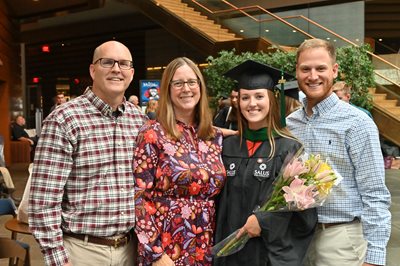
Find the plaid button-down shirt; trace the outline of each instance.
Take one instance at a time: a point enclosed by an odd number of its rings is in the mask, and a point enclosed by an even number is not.
[[[111,107],[99,98],[88,88],[83,95],[60,106],[45,119],[42,131],[36,151],[33,171],[29,205],[29,222],[31,231],[39,243],[44,254],[47,265],[62,265],[68,261],[67,253],[63,245],[63,231],[102,237],[109,237],[125,233],[131,230],[135,224],[134,209],[134,195],[133,156],[136,145],[135,141],[139,129],[147,119],[134,105],[125,101],[118,109],[120,115],[114,116]]]

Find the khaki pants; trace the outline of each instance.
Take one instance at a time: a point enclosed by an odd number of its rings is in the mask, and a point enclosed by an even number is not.
[[[307,256],[305,261],[305,265],[310,266],[357,266],[362,265],[366,256],[367,242],[363,236],[362,224],[359,222],[353,223],[332,226],[325,229],[318,228],[310,245]]]
[[[96,244],[91,243],[68,236],[64,236],[64,245],[67,250],[69,254],[69,260],[72,264],[72,266],[118,266],[135,266],[137,258],[137,240],[135,236],[127,245],[117,248]]]

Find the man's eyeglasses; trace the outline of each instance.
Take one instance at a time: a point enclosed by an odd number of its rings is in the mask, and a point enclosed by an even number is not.
[[[127,70],[133,68],[133,62],[129,60],[116,60],[108,58],[100,58],[93,63],[94,64],[95,64],[100,61],[100,65],[105,68],[113,68],[115,64],[117,62],[120,68],[120,69]]]
[[[198,79],[191,79],[187,81],[177,80],[173,81],[172,80],[170,84],[175,88],[178,89],[184,88],[182,87],[186,84],[187,84],[189,88],[193,89],[199,86],[200,82]]]

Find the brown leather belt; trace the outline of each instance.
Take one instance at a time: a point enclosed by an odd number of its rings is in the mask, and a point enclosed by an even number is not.
[[[122,237],[116,238],[115,239],[105,238],[87,235],[81,234],[70,233],[64,232],[64,235],[84,241],[90,242],[90,243],[102,245],[109,246],[116,248],[124,246],[128,244],[132,237],[130,233],[128,233]]]
[[[351,221],[342,222],[334,223],[318,223],[318,228],[321,229],[326,229],[333,226],[348,224],[354,223],[358,223],[360,221],[358,217],[355,218]]]

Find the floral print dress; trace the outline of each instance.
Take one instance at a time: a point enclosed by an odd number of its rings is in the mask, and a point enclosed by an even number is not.
[[[198,138],[196,128],[177,121],[177,126],[182,135],[179,140],[174,140],[167,135],[160,124],[155,121],[149,121],[141,130],[138,136],[134,164],[135,186],[136,224],[135,230],[139,241],[139,265],[149,265],[166,253],[174,261],[175,265],[212,265],[212,258],[210,249],[213,244],[213,237],[215,225],[215,209],[214,198],[220,192],[225,180],[225,170],[221,159],[222,141],[222,133],[218,130],[215,139],[204,141]]]

